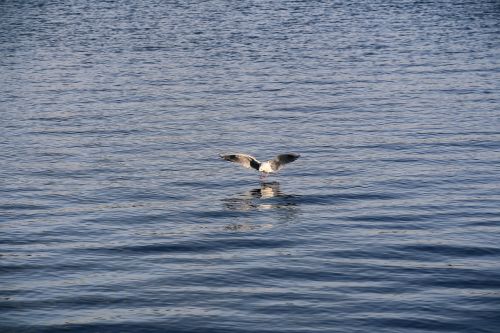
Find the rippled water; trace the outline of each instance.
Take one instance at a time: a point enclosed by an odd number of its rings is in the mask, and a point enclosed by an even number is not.
[[[0,1],[0,121],[0,327],[2,332],[495,332],[500,328],[500,6],[498,1],[203,1],[86,1]],[[288,151],[301,153],[301,158],[261,184],[257,173],[217,159],[218,152],[246,152],[263,159]]]

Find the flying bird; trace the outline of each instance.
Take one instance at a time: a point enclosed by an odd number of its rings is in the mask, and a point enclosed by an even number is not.
[[[219,155],[222,159],[239,164],[246,168],[252,168],[260,172],[261,172],[261,178],[265,178],[268,174],[277,172],[286,164],[290,163],[298,159],[301,155],[294,153],[287,153],[285,154],[281,154],[275,157],[274,159],[263,162],[258,161],[255,157],[245,154],[237,154]]]

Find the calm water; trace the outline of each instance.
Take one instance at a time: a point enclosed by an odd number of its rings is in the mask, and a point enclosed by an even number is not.
[[[498,1],[164,1],[0,1],[0,329],[6,332],[500,332],[500,5]],[[289,151],[301,153],[303,157],[261,184],[257,173],[217,159],[217,153],[242,152],[264,159]]]

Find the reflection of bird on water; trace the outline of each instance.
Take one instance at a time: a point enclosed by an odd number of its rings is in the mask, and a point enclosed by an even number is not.
[[[270,198],[282,195],[281,191],[280,190],[280,186],[278,182],[271,182],[269,183],[261,183],[261,188],[254,189],[250,191],[250,192],[253,197],[267,199],[265,198]]]
[[[223,199],[226,209],[238,211],[246,211],[258,209],[286,208],[287,207],[296,206],[295,196],[285,195],[281,192],[279,182],[262,182],[260,188],[253,189],[233,198]]]
[[[226,230],[237,231],[241,231],[252,230],[258,228],[268,228],[274,226],[268,218],[273,217],[282,222],[290,222],[295,220],[300,211],[298,207],[299,197],[294,195],[286,195],[282,193],[278,182],[262,182],[260,188],[256,188],[231,198],[223,199],[224,207],[230,211],[244,213],[250,220],[246,223],[239,220],[240,223],[235,222],[230,224],[225,227]],[[266,210],[276,213],[267,217],[261,216],[263,218],[255,219],[253,214],[245,214],[251,211],[261,211]]]
[[[261,172],[261,179],[264,179],[268,174],[276,172],[283,168],[284,165],[292,162],[298,159],[301,155],[294,153],[289,153],[285,154],[281,154],[277,156],[273,159],[268,161],[262,162],[258,161],[254,156],[243,154],[236,154],[220,155],[221,158],[228,161],[237,163],[241,165],[246,168],[252,168]]]

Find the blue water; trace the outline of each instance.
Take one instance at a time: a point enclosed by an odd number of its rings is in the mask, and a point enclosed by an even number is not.
[[[498,1],[154,1],[0,1],[0,332],[419,332],[500,332],[500,6]],[[284,152],[298,152],[301,158],[261,184],[258,173],[218,159],[218,153],[243,152],[264,160]]]

